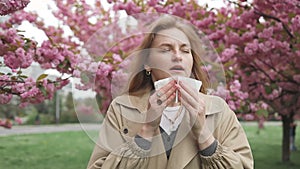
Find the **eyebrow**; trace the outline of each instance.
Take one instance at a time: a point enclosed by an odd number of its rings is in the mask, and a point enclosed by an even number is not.
[[[166,42],[159,44],[158,47],[169,46],[167,47],[171,47],[174,45],[171,43],[164,43]],[[187,47],[191,48],[189,44],[185,43],[183,43],[179,45],[181,46],[179,47]]]

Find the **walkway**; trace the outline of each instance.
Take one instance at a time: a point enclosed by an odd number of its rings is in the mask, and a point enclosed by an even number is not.
[[[81,124],[75,123],[73,124],[69,124],[49,125],[16,125],[11,127],[13,128],[9,129],[6,129],[2,127],[0,127],[0,137],[3,136],[11,135],[26,134],[45,133],[55,132],[74,131],[93,130],[97,130],[98,132],[101,126],[100,124],[91,124],[87,123]],[[251,125],[256,126],[259,124],[256,122],[241,122],[242,125]],[[265,125],[279,125],[279,126],[283,123],[279,122],[265,122],[264,126]]]
[[[0,136],[15,135],[22,134],[26,134],[45,133],[55,132],[74,131],[93,130],[99,130],[100,128],[100,124],[90,124],[84,123],[86,124],[81,124],[75,123],[77,124],[68,124],[48,125],[18,125],[12,126],[12,128],[11,129],[7,129],[2,127],[0,127]]]

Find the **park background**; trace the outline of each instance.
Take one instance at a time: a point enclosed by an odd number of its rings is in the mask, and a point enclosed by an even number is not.
[[[145,1],[138,0],[132,1],[80,1],[72,0],[56,1],[48,0],[46,4],[39,1],[24,1],[25,5],[21,4],[19,8],[17,3],[11,5],[11,10],[6,10],[1,3],[0,62],[0,79],[1,127],[0,133],[7,133],[23,127],[25,133],[28,125],[41,128],[46,124],[53,124],[58,128],[68,128],[62,123],[75,123],[81,122],[81,131],[73,132],[18,135],[2,134],[1,139],[1,167],[8,168],[17,168],[23,165],[26,168],[68,168],[84,168],[94,145],[92,137],[97,134],[96,129],[91,130],[84,124],[99,123],[105,115],[105,111],[111,100],[111,81],[120,77],[116,76],[127,51],[136,46],[141,38],[137,37],[120,41],[121,36],[134,30],[128,29],[126,33],[116,24],[125,15],[133,15],[139,13],[167,13],[187,19],[206,34],[219,54],[221,63],[225,70],[226,83],[215,85],[213,94],[223,97],[235,112],[245,129],[252,148],[255,160],[255,168],[299,168],[299,151],[290,151],[290,130],[293,125],[299,123],[300,59],[300,4],[297,0],[237,1],[187,1],[181,0],[161,1],[157,0]],[[82,56],[81,51],[97,30],[101,30],[97,42],[102,45],[105,52],[98,50],[87,59],[86,55]],[[299,147],[299,130],[298,128],[295,143]],[[112,49],[108,51],[114,42],[118,42]],[[112,35],[109,42],[106,35]],[[53,132],[62,130],[53,128]],[[111,25],[116,26],[110,31]],[[14,1],[5,1],[9,3]]]

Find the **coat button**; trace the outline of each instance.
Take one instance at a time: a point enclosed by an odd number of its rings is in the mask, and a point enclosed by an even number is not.
[[[123,131],[124,134],[127,134],[128,133],[128,129],[126,128],[124,128]]]

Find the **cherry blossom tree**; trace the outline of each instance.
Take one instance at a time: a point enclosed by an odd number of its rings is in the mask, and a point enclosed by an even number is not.
[[[227,58],[236,62],[233,64],[234,70],[233,79],[237,79],[241,81],[241,90],[249,93],[249,100],[253,103],[261,101],[267,104],[271,111],[279,113],[282,119],[283,125],[282,160],[289,161],[289,142],[290,124],[296,113],[299,113],[300,107],[300,68],[299,64],[300,58],[300,36],[299,32],[300,24],[300,2],[295,0],[286,1],[276,0],[269,0],[263,1],[255,0],[251,3],[246,1],[230,2],[236,5],[236,9],[231,11],[223,9],[223,15],[218,15],[224,24],[218,25],[219,29],[225,29],[226,33],[222,39],[225,49],[221,54],[223,59]],[[267,111],[260,111],[260,113],[267,113]],[[229,49],[231,51],[226,53]]]
[[[261,117],[267,116],[270,111],[278,113],[281,117],[283,125],[282,160],[289,161],[290,154],[289,151],[289,138],[290,124],[295,114],[299,112],[299,94],[300,88],[299,73],[300,75],[298,62],[300,58],[299,51],[299,29],[300,5],[299,1],[289,1],[273,0],[261,1],[255,0],[250,2],[244,1],[228,1],[228,7],[219,10],[215,19],[216,25],[210,25],[214,33],[209,35],[220,54],[227,71],[227,80],[234,85],[237,79],[241,84],[239,88],[234,88],[239,91],[248,93],[248,106],[242,106],[240,110],[247,112],[249,108]],[[238,104],[241,99],[233,104]],[[246,102],[242,100],[242,105]],[[259,102],[260,106],[255,104]],[[238,97],[244,98],[242,95]]]

